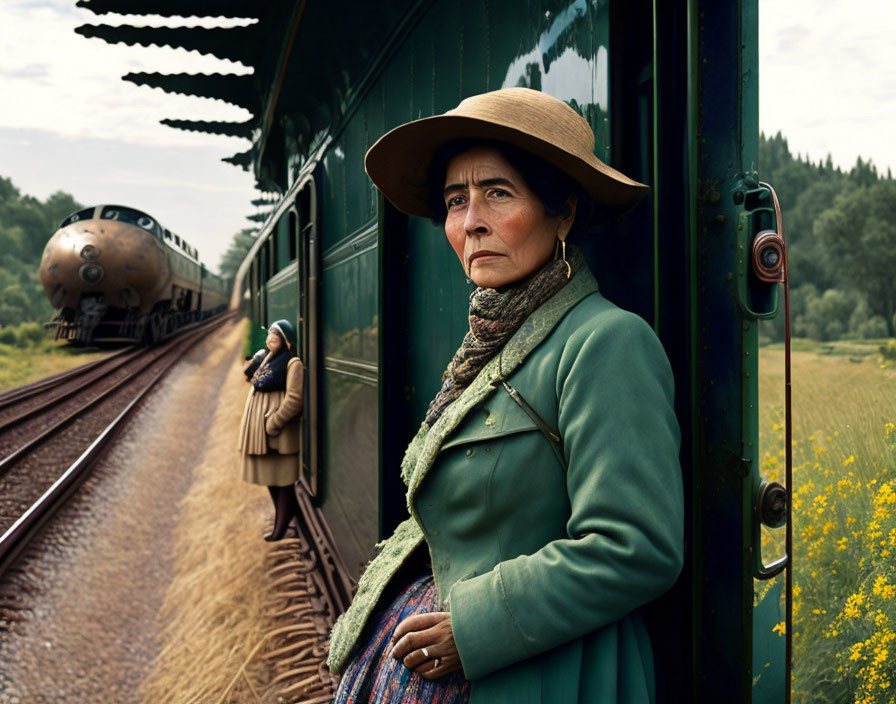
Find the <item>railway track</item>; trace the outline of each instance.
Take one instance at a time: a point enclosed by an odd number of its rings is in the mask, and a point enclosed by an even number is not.
[[[145,349],[128,348],[110,357],[61,375],[0,396],[0,576],[7,569],[57,510],[65,504],[87,477],[93,464],[148,393],[173,365],[211,331],[234,319],[232,313],[202,324],[155,348]]]
[[[49,377],[0,393],[0,413],[10,408],[25,404],[27,400],[38,396],[44,391],[66,384],[74,380],[84,378],[99,368],[103,367],[114,360],[132,351],[134,347],[128,346],[106,357]]]

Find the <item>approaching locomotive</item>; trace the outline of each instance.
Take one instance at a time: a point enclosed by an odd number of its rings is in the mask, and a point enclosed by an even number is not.
[[[69,215],[46,244],[40,264],[39,277],[53,306],[58,312],[55,319],[56,337],[79,343],[118,341],[157,342],[183,326],[207,318],[225,309],[225,283],[198,261],[196,250],[144,212],[119,205],[97,205]]]

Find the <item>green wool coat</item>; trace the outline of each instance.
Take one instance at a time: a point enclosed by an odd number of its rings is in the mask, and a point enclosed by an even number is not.
[[[329,667],[339,673],[351,657],[362,630],[392,576],[423,541],[428,544],[441,605],[450,612],[456,645],[471,688],[471,703],[642,704],[655,701],[651,643],[637,608],[661,595],[675,582],[683,562],[683,497],[679,459],[679,429],[673,410],[673,377],[660,342],[645,321],[603,299],[590,272],[583,267],[562,290],[536,310],[428,432],[422,428],[409,447],[402,467],[411,517],[397,528],[362,576],[352,606],[337,622],[331,635]],[[505,379],[561,437],[564,468],[546,436],[504,389]]]

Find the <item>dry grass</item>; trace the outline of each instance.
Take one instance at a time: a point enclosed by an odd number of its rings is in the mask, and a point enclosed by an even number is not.
[[[234,344],[234,364],[222,391],[202,464],[194,470],[194,482],[182,505],[182,515],[176,533],[176,571],[160,613],[163,644],[152,671],[143,684],[143,701],[149,704],[263,704],[289,702],[319,703],[331,700],[332,683],[324,668],[328,624],[320,618],[319,594],[309,577],[317,563],[297,537],[272,544],[262,541],[263,530],[272,512],[266,489],[239,480],[239,458],[236,447],[239,423],[248,387],[242,382],[240,348]]]
[[[270,678],[266,662],[257,656],[264,643],[266,625],[264,616],[266,557],[271,547],[261,539],[264,520],[270,510],[266,489],[240,481],[235,437],[247,388],[239,383],[241,367],[237,360],[223,389],[203,462],[194,471],[194,483],[182,506],[182,517],[177,529],[177,569],[160,614],[164,643],[153,669],[143,686],[145,702],[153,704],[213,704],[217,702],[250,702],[261,701],[253,690]]]
[[[823,354],[811,351],[795,351],[792,355],[793,436],[795,440],[805,440],[819,431],[825,434],[839,433],[841,444],[849,448],[849,454],[870,456],[877,449],[880,433],[885,423],[896,420],[896,369],[880,369],[880,355],[858,356]],[[782,350],[760,349],[760,447],[769,447],[769,435],[778,409],[783,408],[784,394],[784,354]]]
[[[892,479],[896,465],[896,370],[883,366],[879,354],[860,354],[862,346],[812,346],[804,343],[793,355],[793,443],[794,465],[792,497],[794,520],[794,662],[793,701],[800,704],[892,704],[891,687],[896,681],[896,669],[889,654],[896,639],[896,565],[891,556],[896,547],[896,483]],[[783,411],[783,351],[763,348],[760,354],[760,455],[762,476],[782,479],[784,452]]]

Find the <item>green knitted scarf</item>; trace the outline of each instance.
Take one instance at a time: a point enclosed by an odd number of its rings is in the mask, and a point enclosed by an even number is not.
[[[426,426],[431,428],[448,406],[457,399],[490,359],[499,351],[532,312],[558,292],[569,281],[567,265],[563,260],[556,259],[534,276],[519,284],[501,289],[478,287],[471,293],[469,315],[470,328],[443,375],[443,386],[430,403],[425,419]],[[567,259],[574,275],[584,263],[581,253],[575,246],[568,246]]]

